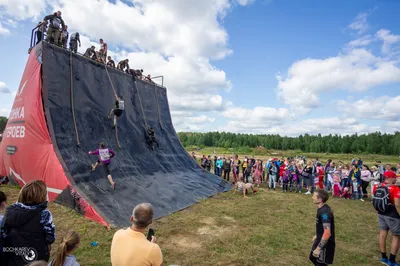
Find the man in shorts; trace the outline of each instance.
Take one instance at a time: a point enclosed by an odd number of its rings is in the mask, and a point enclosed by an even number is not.
[[[115,190],[115,185],[117,184],[113,181],[111,173],[109,167],[110,162],[111,164],[111,158],[115,157],[115,152],[108,148],[106,148],[105,143],[101,142],[98,149],[94,151],[90,151],[88,155],[93,155],[95,154],[99,156],[99,158],[96,162],[96,163],[92,165],[92,171],[95,171],[98,165],[101,163],[105,171],[107,177],[111,185],[113,190]]]
[[[240,181],[236,183],[235,186],[233,193],[234,195],[238,190],[241,193],[243,193],[244,198],[249,198],[246,195],[249,191],[251,189],[254,195],[255,194],[259,191],[255,189],[254,184],[250,183],[245,183],[241,181]]]
[[[399,249],[400,235],[400,188],[395,185],[396,181],[396,176],[392,169],[385,172],[384,176],[385,178],[385,182],[381,184],[377,184],[374,186],[372,191],[373,195],[373,201],[374,207],[378,197],[377,193],[378,188],[383,187],[387,187],[389,195],[389,204],[386,206],[385,211],[376,210],[378,211],[378,222],[380,230],[379,237],[379,245],[382,257],[381,259],[381,263],[386,265],[393,266],[397,266],[396,260],[396,255]],[[390,250],[390,255],[388,259],[386,249],[386,241],[389,231],[391,232],[392,238]]]
[[[335,250],[335,230],[334,217],[333,213],[331,209],[326,203],[329,197],[329,195],[327,191],[321,189],[317,189],[314,193],[312,198],[314,203],[318,207],[316,219],[316,234],[313,238],[313,243],[312,250],[309,257],[310,261],[315,265],[322,266],[333,263]]]
[[[108,117],[106,118],[111,119],[111,117],[114,113],[114,121],[113,130],[116,126],[117,120],[118,119],[116,118],[121,116],[124,109],[124,104],[123,97],[121,96],[119,96],[115,102],[115,108],[112,109]]]

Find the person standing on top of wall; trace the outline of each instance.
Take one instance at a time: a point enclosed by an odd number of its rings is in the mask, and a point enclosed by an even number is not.
[[[112,114],[114,114],[114,121],[113,130],[116,126],[117,120],[118,119],[116,118],[121,116],[124,109],[124,102],[122,96],[119,96],[115,102],[115,108],[112,109],[108,117],[108,119],[111,119]]]
[[[104,61],[106,61],[107,56],[107,52],[108,48],[107,43],[104,42],[103,39],[101,39],[99,40],[100,44],[100,48],[104,51],[103,52]]]
[[[62,47],[66,49],[67,48],[67,44],[69,36],[68,27],[69,26],[65,25],[64,26],[61,32],[60,39],[60,43]]]
[[[79,41],[79,47],[81,47],[81,45],[80,36],[78,32],[74,32],[76,33],[72,33],[70,39],[69,47],[72,52],[77,53],[78,45],[77,45]]]
[[[54,40],[54,44],[59,45],[60,30],[60,26],[62,26],[63,29],[65,25],[63,20],[61,16],[61,11],[58,11],[54,13],[54,14],[46,16],[43,20],[43,21],[47,21],[49,20],[50,22],[47,33],[46,40],[47,42],[51,42],[51,40]]]

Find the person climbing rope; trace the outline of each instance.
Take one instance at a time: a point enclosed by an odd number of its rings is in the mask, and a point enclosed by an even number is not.
[[[99,158],[96,162],[96,163],[91,165],[92,171],[95,171],[98,165],[101,163],[103,167],[107,177],[111,185],[113,190],[115,190],[116,182],[114,182],[109,168],[109,164],[111,163],[111,158],[115,157],[115,152],[108,148],[107,149],[105,145],[102,141],[99,146],[99,148],[94,151],[89,151],[89,155],[93,155],[95,154],[99,156]]]
[[[160,148],[160,147],[158,143],[155,138],[155,132],[153,128],[151,127],[150,126],[147,130],[147,136],[148,134],[147,139],[148,144],[153,150],[154,148],[154,142],[157,146],[159,150]]]
[[[113,130],[116,126],[117,122],[117,117],[119,117],[121,116],[124,109],[124,104],[123,97],[121,96],[119,96],[115,102],[115,108],[112,109],[108,117],[106,118],[111,119],[111,117],[114,113],[114,121]]]

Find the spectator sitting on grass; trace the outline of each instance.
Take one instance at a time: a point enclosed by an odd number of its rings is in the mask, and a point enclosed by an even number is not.
[[[234,195],[238,190],[241,193],[243,193],[244,198],[249,198],[246,195],[249,191],[251,189],[253,193],[254,194],[258,192],[259,191],[254,188],[254,184],[250,183],[245,183],[241,181],[240,181],[236,183],[235,186],[233,193]]]
[[[80,237],[78,233],[74,231],[68,231],[64,236],[59,246],[57,251],[56,256],[49,264],[48,266],[80,266],[75,257],[75,256],[72,255],[74,252],[79,246],[80,241]]]
[[[134,208],[130,219],[132,226],[127,229],[120,229],[114,234],[111,246],[111,262],[113,266],[124,266],[128,265],[133,266],[138,266],[147,265],[158,266],[162,265],[163,259],[162,253],[160,248],[156,243],[156,239],[153,235],[151,241],[147,241],[145,234],[149,225],[152,223],[153,215],[153,209],[150,203],[141,203]]]
[[[51,213],[47,208],[47,188],[45,183],[39,179],[28,183],[20,190],[17,203],[13,204],[7,208],[2,225],[1,233],[3,248],[13,248],[15,249],[29,247],[36,253],[36,260],[49,260],[51,245],[55,239],[55,227]],[[5,252],[5,265],[27,265],[22,255],[11,252]]]

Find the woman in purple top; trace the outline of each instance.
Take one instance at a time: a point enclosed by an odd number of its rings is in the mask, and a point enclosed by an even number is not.
[[[108,179],[111,184],[113,191],[115,188],[116,183],[113,181],[109,167],[111,160],[115,155],[115,153],[110,149],[106,148],[104,143],[102,141],[100,144],[100,148],[94,151],[90,151],[89,154],[91,155],[95,154],[99,156],[99,158],[96,162],[96,163],[92,165],[92,171],[96,171],[95,170],[100,163],[102,164]]]

